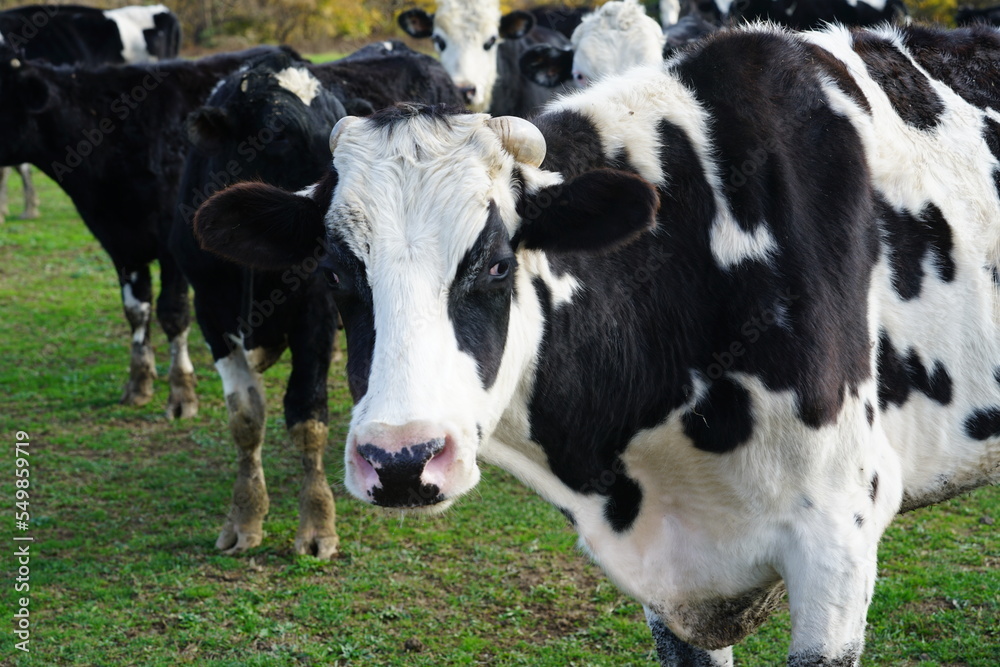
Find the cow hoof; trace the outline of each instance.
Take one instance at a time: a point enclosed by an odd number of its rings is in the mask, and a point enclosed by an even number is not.
[[[18,217],[23,220],[38,219],[40,216],[39,212],[36,210],[32,211],[26,211]]]
[[[146,405],[152,400],[153,394],[153,383],[152,378],[142,378],[137,382],[130,380],[126,387],[120,402],[124,405],[134,406],[138,407]]]
[[[232,522],[227,521],[218,538],[215,545],[217,549],[221,550],[225,555],[238,555],[249,549],[259,546],[263,540],[263,531],[246,530],[242,531],[233,525]]]
[[[167,419],[184,418],[192,418],[198,413],[198,400],[195,391],[195,378],[193,373],[181,373],[177,374],[171,373],[170,380],[170,394],[167,406],[166,413]]]
[[[339,537],[336,533],[326,536],[312,535],[300,535],[296,537],[294,545],[294,550],[297,555],[311,555],[321,559],[329,560],[335,558],[339,552]]]

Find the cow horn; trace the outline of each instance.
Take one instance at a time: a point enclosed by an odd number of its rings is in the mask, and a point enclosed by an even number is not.
[[[344,116],[336,123],[331,132],[329,140],[329,148],[332,155],[334,151],[337,143],[340,136],[347,127],[360,119],[355,116]]]
[[[544,137],[536,126],[524,119],[512,116],[504,116],[488,119],[487,124],[499,137],[504,148],[514,157],[517,162],[536,167],[540,166],[546,154],[546,145]]]

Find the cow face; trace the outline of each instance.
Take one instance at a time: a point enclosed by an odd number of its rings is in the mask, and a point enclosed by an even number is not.
[[[608,2],[584,18],[571,37],[572,49],[564,49],[543,45],[527,50],[520,60],[522,74],[542,86],[555,87],[571,78],[581,89],[599,78],[620,73],[631,67],[661,62],[665,37],[658,23],[646,15],[643,7],[634,0]]]
[[[324,169],[329,159],[326,149],[330,128],[346,113],[339,100],[323,88],[302,62],[283,53],[265,55],[245,65],[218,85],[204,107],[192,113],[187,120],[187,134],[193,145],[214,160],[213,172],[224,169],[229,181],[259,179],[282,187],[297,188],[313,181]]]
[[[436,14],[430,15],[419,9],[412,9],[402,13],[397,20],[407,34],[419,38],[431,38],[438,53],[442,64],[463,96],[468,107],[475,111],[487,111],[492,100],[492,90],[498,79],[497,48],[503,40],[520,39],[534,28],[534,18],[527,12],[515,11],[501,17],[499,3],[491,0],[443,0],[438,3]]]
[[[259,184],[242,184],[215,196],[200,209],[194,224],[203,246],[236,261],[275,268],[309,252],[317,235],[326,234],[328,250],[323,268],[347,330],[349,383],[356,402],[345,452],[347,489],[361,500],[392,507],[443,506],[475,485],[479,476],[476,458],[518,391],[525,391],[524,377],[541,341],[541,310],[532,282],[547,265],[541,250],[552,252],[590,252],[609,249],[650,227],[659,199],[650,185],[633,174],[609,170],[591,171],[565,183],[559,174],[539,169],[546,147],[540,131],[525,120],[473,114],[444,114],[435,108],[402,105],[366,119],[347,117],[331,135],[334,171],[313,190],[293,196]]]

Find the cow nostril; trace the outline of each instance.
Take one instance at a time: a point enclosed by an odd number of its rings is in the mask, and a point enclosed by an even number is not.
[[[459,91],[462,95],[466,103],[472,102],[475,96],[476,92],[476,86],[465,86],[463,87],[459,87]]]

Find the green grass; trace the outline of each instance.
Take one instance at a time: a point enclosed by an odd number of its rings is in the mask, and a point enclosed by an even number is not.
[[[0,228],[0,413],[6,465],[0,496],[8,499],[2,590],[4,620],[15,613],[13,442],[16,430],[30,433],[31,469],[31,654],[20,655],[8,630],[0,647],[0,665],[528,665],[655,665],[653,650],[640,606],[619,593],[575,548],[575,537],[561,515],[499,470],[487,467],[476,491],[443,516],[426,519],[391,517],[349,499],[341,485],[342,445],[350,408],[341,365],[331,375],[331,443],[326,460],[337,504],[343,557],[330,563],[291,554],[296,524],[298,464],[285,436],[280,404],[289,365],[283,361],[266,374],[269,416],[264,462],[272,502],[264,545],[239,558],[220,555],[212,546],[228,505],[235,468],[219,383],[200,335],[192,331],[192,352],[198,375],[201,410],[194,420],[169,423],[164,417],[167,346],[159,329],[155,333],[160,378],[152,405],[127,409],[117,403],[127,370],[128,335],[110,262],[79,220],[67,198],[42,176],[43,220],[10,220]],[[880,578],[872,606],[865,665],[962,665],[993,667],[1000,664],[1000,545],[996,526],[980,522],[983,517],[1000,518],[1000,490],[992,488],[900,518],[883,541]],[[783,665],[788,643],[788,613],[780,613],[735,651],[740,665]]]

